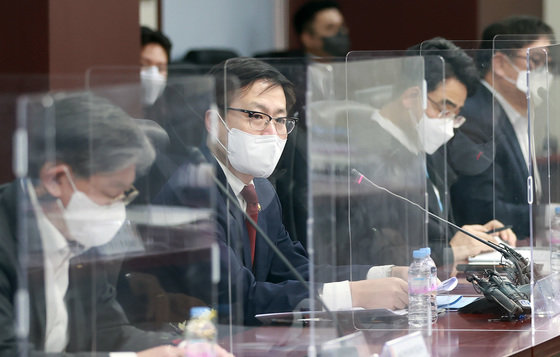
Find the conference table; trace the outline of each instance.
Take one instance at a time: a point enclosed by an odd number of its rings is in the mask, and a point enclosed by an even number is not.
[[[426,337],[426,344],[432,356],[543,356],[560,355],[560,315],[552,318],[532,320],[528,318],[522,321],[497,321],[495,314],[467,314],[454,311],[448,311],[439,315],[437,323],[433,326],[431,337]],[[237,356],[307,356],[311,329],[301,323],[296,323],[289,326],[263,326],[247,329],[222,340],[222,345],[229,349],[229,343],[233,345],[232,352]],[[385,328],[356,329],[356,324],[346,323],[341,325],[344,334],[351,334],[361,330],[365,339],[369,355],[380,353],[387,341],[409,334],[407,323]],[[316,345],[337,338],[336,330],[332,325],[314,326]],[[461,283],[452,293],[468,296],[478,295],[470,284],[460,278]]]

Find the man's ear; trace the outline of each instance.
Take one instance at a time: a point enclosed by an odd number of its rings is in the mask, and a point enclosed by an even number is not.
[[[490,72],[494,70],[494,73],[500,77],[505,77],[506,75],[504,70],[505,62],[507,62],[506,57],[505,59],[505,54],[501,52],[496,52],[492,58],[491,62],[492,66],[489,70]]]
[[[409,88],[405,90],[401,96],[401,101],[404,108],[409,109],[416,109],[420,108],[421,104],[421,99],[422,92],[420,87],[416,86]]]
[[[63,180],[67,180],[67,172],[71,170],[65,165],[56,165],[48,163],[41,168],[39,175],[40,180],[41,184],[48,193],[52,196],[58,198],[62,195],[62,188]]]
[[[321,40],[315,37],[308,31],[303,31],[300,36],[300,39],[304,47],[304,49],[311,50],[317,50],[317,48],[321,45],[317,42]]]
[[[218,111],[214,109],[210,109],[205,112],[205,126],[208,133],[211,138],[215,138],[218,137],[218,127],[220,120]]]

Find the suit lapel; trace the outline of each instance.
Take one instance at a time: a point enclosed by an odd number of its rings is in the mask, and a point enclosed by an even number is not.
[[[245,216],[238,206],[238,202],[230,202],[226,194],[219,190],[218,190],[223,200],[227,214],[227,223],[228,231],[226,232],[228,239],[228,243],[235,252],[238,257],[241,257],[244,265],[250,269],[252,268],[251,263],[251,253],[249,240],[245,220]],[[229,193],[233,198],[235,195],[228,183],[224,173],[218,163],[213,159],[216,168],[218,181],[225,187],[227,187]]]
[[[524,156],[522,152],[514,129],[509,119],[500,104],[496,100],[495,105],[495,110],[498,109],[500,113],[496,113],[498,118],[498,124],[501,130],[497,131],[500,133],[498,138],[496,138],[497,142],[499,140],[506,149],[506,153],[507,152],[511,153],[514,161],[518,167],[525,180],[528,176],[528,169],[526,164],[524,160]]]

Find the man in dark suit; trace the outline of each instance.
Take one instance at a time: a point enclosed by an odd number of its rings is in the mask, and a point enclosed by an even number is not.
[[[254,315],[260,313],[292,311],[304,299],[309,297],[309,290],[297,279],[296,274],[308,281],[311,268],[307,254],[300,243],[292,241],[282,223],[282,209],[275,191],[267,179],[278,162],[288,135],[298,121],[287,116],[294,102],[293,85],[277,70],[270,65],[252,58],[237,58],[215,67],[212,72],[216,79],[218,108],[206,111],[206,126],[208,133],[207,158],[216,164],[217,179],[222,186],[216,196],[218,240],[222,273],[219,288],[220,303],[236,312],[248,324],[256,323]],[[332,310],[355,306],[370,308],[402,308],[408,303],[406,276],[407,268],[390,266],[378,267],[361,266],[352,268],[325,267],[316,270],[315,282],[346,280],[322,285],[322,298]],[[190,176],[178,172],[164,188],[159,199],[168,204],[190,205],[182,199],[182,178]],[[246,219],[243,211],[254,219],[273,244],[296,270],[292,272],[280,257]],[[188,170],[188,162],[183,169]]]
[[[414,57],[405,57],[385,65],[379,60],[377,71],[389,74],[398,64],[397,76],[392,79],[394,98],[383,101],[382,94],[372,100],[383,104],[380,109],[374,109],[368,117],[358,115],[358,111],[344,111],[343,123],[348,122],[348,138],[350,167],[357,169],[373,182],[423,207],[427,204],[429,212],[453,223],[453,216],[447,196],[449,182],[454,174],[454,168],[447,163],[444,144],[454,136],[454,129],[464,121],[458,114],[468,94],[472,95],[477,82],[477,73],[472,59],[462,50],[446,39],[433,38],[409,49],[407,54]],[[427,239],[423,233],[425,226],[425,213],[404,200],[377,188],[363,180],[354,181],[350,186],[351,194],[352,253],[354,262],[362,263],[373,256],[376,263],[383,264],[390,262],[401,264],[409,263],[413,250],[428,245],[431,249],[431,255],[438,266],[464,260],[469,256],[478,254],[491,248],[454,229],[447,224],[431,216],[428,222]],[[484,232],[504,225],[499,222],[491,221],[461,227],[483,239],[494,241],[493,237]],[[515,235],[510,231],[503,231],[500,236],[511,244],[515,244]],[[422,93],[421,82],[425,80],[427,93]],[[332,112],[332,108],[325,108],[325,112]]]
[[[521,239],[529,236],[530,229],[527,181],[529,176],[533,175],[534,188],[533,193],[537,199],[540,191],[538,173],[531,174],[528,169],[533,158],[529,154],[529,143],[527,113],[526,53],[528,48],[549,45],[552,29],[540,19],[526,16],[517,16],[489,25],[484,31],[481,49],[476,55],[482,79],[478,86],[476,94],[467,100],[461,114],[468,120],[459,130],[477,143],[494,142],[494,150],[490,156],[494,158],[492,165],[481,173],[474,175],[462,175],[450,190],[456,220],[460,225],[496,219],[507,225],[513,225],[513,230]],[[529,64],[532,71],[538,71],[544,64],[544,58],[532,56]],[[496,37],[503,34],[509,37]]]
[[[146,136],[128,115],[105,100],[86,94],[54,98],[53,104],[45,110],[40,104],[28,106],[27,128],[29,135],[29,175],[0,188],[0,287],[0,356],[28,355],[91,355],[108,356],[110,351],[136,351],[171,342],[172,335],[144,332],[130,326],[121,308],[115,299],[115,290],[109,282],[107,269],[96,248],[110,241],[120,228],[125,218],[125,205],[133,196],[131,186],[137,171],[143,172],[153,161],[154,151]],[[137,356],[182,356],[184,351],[168,344],[139,352]],[[54,117],[45,118],[42,114],[55,113]]]

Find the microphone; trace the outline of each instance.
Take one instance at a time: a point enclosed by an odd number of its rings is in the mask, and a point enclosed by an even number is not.
[[[308,290],[310,290],[310,286],[308,283],[291,263],[276,246],[271,239],[253,219],[243,210],[238,201],[219,180],[215,175],[209,175],[220,190],[234,206],[240,210],[245,218],[256,230],[259,233],[266,243],[281,260],[300,283]],[[343,332],[336,315],[327,306],[320,295],[316,293],[316,298],[325,311],[332,320],[337,330],[338,337],[344,336]]]
[[[473,234],[453,223],[430,212],[420,205],[377,184],[368,178],[363,173],[352,167],[351,172],[357,179],[356,183],[360,184],[365,181],[372,186],[408,203],[434,218],[454,228],[472,238],[484,244],[501,253],[504,258],[508,260],[513,264],[515,271],[515,278],[513,280],[519,285],[528,284],[531,279],[527,276],[529,272],[529,262],[513,249],[503,243],[499,245],[481,238]]]

